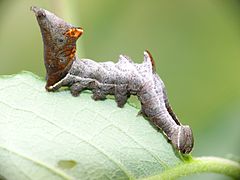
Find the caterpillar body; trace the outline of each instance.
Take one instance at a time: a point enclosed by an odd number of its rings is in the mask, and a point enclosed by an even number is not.
[[[163,82],[156,72],[154,61],[149,51],[145,51],[143,63],[139,64],[135,63],[128,57],[124,55],[120,55],[117,63],[107,62],[98,63],[89,59],[79,59],[76,54],[76,40],[80,37],[83,32],[82,28],[75,27],[61,19],[52,13],[44,9],[35,7],[31,7],[37,18],[42,34],[44,45],[44,58],[47,75],[47,80],[46,89],[49,91],[55,91],[64,86],[68,86],[73,96],[78,96],[83,90],[87,89],[93,92],[92,98],[95,100],[105,100],[107,95],[114,95],[116,102],[119,107],[123,107],[131,95],[136,95],[141,103],[141,114],[142,114],[153,122],[157,127],[161,129],[176,149],[183,153],[190,153],[193,147],[193,136],[191,128],[187,125],[182,125],[174,113],[169,103],[164,83]]]

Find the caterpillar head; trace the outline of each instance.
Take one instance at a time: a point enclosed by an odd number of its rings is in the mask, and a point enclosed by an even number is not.
[[[41,30],[44,47],[44,61],[47,73],[47,80],[46,89],[49,90],[48,87],[54,84],[60,80],[66,75],[72,64],[75,58],[76,47],[76,43],[77,39],[81,36],[83,32],[83,28],[76,27],[66,22],[52,13],[44,9],[36,7],[31,7],[31,10],[34,12]]]
[[[191,152],[193,147],[194,142],[193,135],[191,128],[187,125],[180,125],[182,126],[178,126],[178,128],[174,130],[174,131],[170,139],[175,148],[179,150],[181,153],[186,154],[187,152],[187,154]]]

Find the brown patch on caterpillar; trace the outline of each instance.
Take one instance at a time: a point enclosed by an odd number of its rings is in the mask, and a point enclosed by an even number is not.
[[[150,52],[148,51],[150,50],[145,50],[145,51],[148,55],[150,58],[152,64],[153,70],[152,68],[153,72],[156,72],[156,67],[155,62]]]
[[[64,52],[61,56],[54,58],[51,57],[51,53],[49,53],[49,49],[47,48],[45,48],[45,65],[47,66],[46,71],[47,69],[47,80],[46,89],[49,90],[48,87],[51,86],[63,78],[68,72],[74,60],[76,49],[76,47],[72,47],[70,50],[66,48],[67,49],[63,49]]]
[[[56,56],[54,57],[52,56],[54,53],[51,48],[46,47],[44,48],[45,52],[44,50],[45,57],[44,55],[45,64],[47,72],[47,81],[46,88],[48,91],[48,87],[51,86],[57,82],[65,76],[68,72],[75,58],[76,49],[76,45],[74,44],[70,45],[70,47],[69,48],[69,44],[66,44],[61,51],[56,51]]]
[[[56,83],[64,77],[65,77],[71,67],[73,62],[76,58],[75,59],[76,47],[76,40],[83,34],[83,29],[79,27],[74,27],[70,24],[66,22],[52,13],[44,9],[36,7],[31,7],[31,9],[35,14],[39,24],[41,31],[44,44],[44,60],[45,66],[47,73],[46,80],[47,78],[46,90],[51,91],[49,87]]]

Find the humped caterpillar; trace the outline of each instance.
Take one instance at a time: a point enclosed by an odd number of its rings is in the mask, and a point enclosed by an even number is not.
[[[193,136],[191,128],[187,125],[182,125],[176,116],[173,112],[168,100],[164,84],[160,77],[158,75],[155,70],[154,61],[151,55],[148,51],[144,51],[144,60],[142,64],[135,64],[128,56],[120,55],[119,60],[116,64],[112,62],[108,62],[98,63],[89,59],[79,59],[75,53],[76,51],[76,40],[80,37],[83,32],[82,28],[76,27],[66,22],[50,12],[41,8],[35,7],[31,7],[31,9],[35,14],[41,30],[44,46],[44,60],[47,73],[47,80],[46,89],[49,91],[55,91],[63,86],[68,86],[73,96],[78,96],[80,92],[86,89],[92,90],[93,94],[93,99],[97,100],[101,100],[105,99],[107,95],[114,95],[118,106],[123,107],[130,95],[136,95],[141,103],[141,113],[148,118],[159,128],[163,131],[176,149],[183,153],[190,153],[193,147]]]

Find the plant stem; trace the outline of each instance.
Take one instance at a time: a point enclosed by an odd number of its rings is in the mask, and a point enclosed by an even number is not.
[[[145,178],[146,180],[165,179],[175,179],[182,176],[185,176],[193,174],[205,172],[212,173],[217,173],[232,177],[232,178],[236,179],[240,179],[240,164],[236,162],[227,159],[215,157],[200,157],[196,158],[193,158],[193,160],[187,163],[179,165],[174,168],[167,170],[161,174]]]

